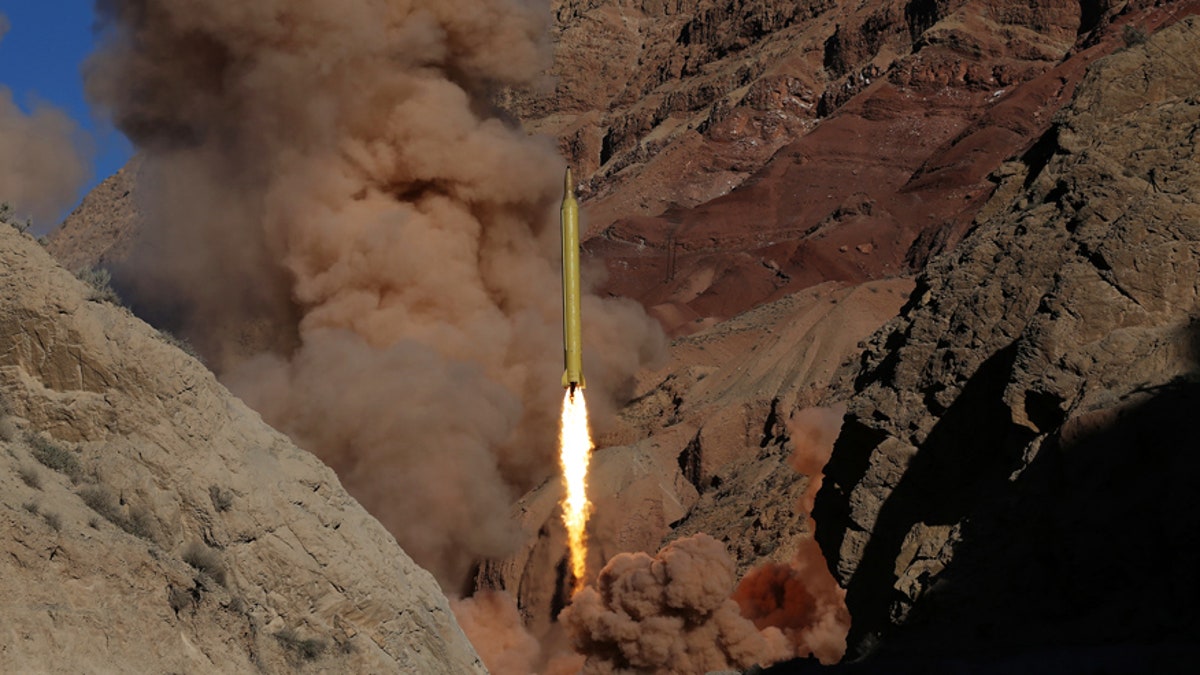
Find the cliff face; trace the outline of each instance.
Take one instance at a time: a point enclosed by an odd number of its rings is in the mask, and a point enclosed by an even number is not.
[[[807,55],[806,69],[830,83],[818,90],[820,124],[778,145],[738,188],[700,204],[674,199],[679,205],[657,211],[627,205],[613,219],[605,215],[605,197],[596,199],[592,213],[604,230],[585,247],[605,261],[612,274],[607,290],[641,300],[677,334],[734,315],[754,305],[826,280],[854,282],[918,270],[931,254],[953,248],[991,194],[995,184],[986,178],[1007,158],[1025,151],[1048,127],[1055,112],[1068,101],[1087,64],[1123,44],[1121,35],[1126,24],[1147,32],[1176,19],[1180,8],[1140,9],[1138,3],[1044,2],[1016,12],[1006,3],[970,2],[846,4],[802,24],[806,33],[790,37],[792,48]],[[638,168],[603,179],[626,195],[637,193]],[[682,184],[692,180],[699,151],[691,151],[672,170]],[[759,55],[771,64],[793,63],[762,51]],[[646,166],[668,161],[670,150],[662,150]]]
[[[432,576],[415,565],[381,526],[348,496],[331,470],[263,423],[257,414],[229,394],[199,362],[165,341],[163,336],[57,266],[37,243],[7,226],[0,228],[0,544],[3,572],[0,576],[0,658],[9,672],[293,672],[301,666],[324,672],[484,673]]]
[[[844,0],[778,1],[687,0],[618,2],[599,0],[560,0],[555,3],[555,64],[551,79],[542,90],[516,94],[507,102],[530,127],[560,138],[566,155],[586,178],[583,194],[593,198],[592,221],[598,228],[631,214],[654,215],[672,205],[693,206],[723,194],[759,169],[778,150],[896,67],[903,71],[888,78],[905,82],[991,91],[1023,82],[1060,60],[1080,35],[1091,31],[1128,3],[1053,1],[1014,10],[1005,3],[980,0],[851,2]]]
[[[840,581],[847,587],[856,640],[864,650],[881,633],[885,649],[968,650],[1059,645],[1191,643],[1200,635],[1199,590],[1191,573],[1200,562],[1193,539],[1200,511],[1190,479],[1200,467],[1190,419],[1200,396],[1200,211],[1196,137],[1200,130],[1200,53],[1195,49],[1200,23],[1192,17],[1095,64],[1082,82],[1077,96],[1033,149],[992,175],[997,190],[958,249],[929,263],[904,311],[869,342],[817,507],[818,536]]]
[[[552,3],[554,66],[537,88],[499,93],[496,101],[531,132],[552,135],[580,178],[585,220],[592,235],[584,254],[602,262],[609,272],[604,291],[639,300],[675,335],[687,334],[792,292],[829,280],[856,282],[917,271],[931,255],[957,243],[995,187],[987,178],[1006,158],[1024,151],[1046,130],[1055,112],[1067,101],[1088,63],[1120,46],[1126,24],[1149,33],[1192,10],[1197,3],[1177,2],[1158,7],[1149,0],[1051,0],[1022,7],[988,0],[807,0],[803,2],[710,0],[557,0]],[[104,227],[125,238],[128,208],[107,214],[106,200],[84,205],[49,240],[54,255],[77,266],[102,259],[119,258],[127,243],[112,245],[93,233]]]

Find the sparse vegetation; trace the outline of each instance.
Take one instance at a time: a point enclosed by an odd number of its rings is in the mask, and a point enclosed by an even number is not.
[[[0,395],[0,441],[9,442],[16,440],[18,433],[18,429],[10,417],[11,411],[7,403],[2,395]]]
[[[130,510],[129,517],[116,524],[128,533],[150,542],[155,541],[154,536],[153,519],[148,510],[143,507],[135,507]]]
[[[327,646],[324,640],[313,638],[301,639],[296,631],[289,628],[285,628],[274,636],[285,649],[299,659],[307,661],[314,661],[323,654]]]
[[[1148,41],[1148,36],[1144,29],[1132,24],[1126,24],[1123,28],[1122,33],[1122,37],[1126,45],[1130,47],[1143,44]]]
[[[18,435],[18,429],[10,417],[0,411],[0,441],[10,442],[16,439]]]
[[[190,342],[173,334],[165,329],[159,329],[158,332],[163,341],[172,346],[184,352],[196,360],[203,362],[203,360]]]
[[[92,289],[87,299],[99,302],[108,302],[114,305],[123,305],[122,300],[113,288],[111,275],[108,270],[100,267],[88,267],[76,271],[75,274],[78,279],[88,285]]]
[[[40,490],[42,486],[40,476],[36,469],[32,466],[24,465],[18,469],[18,475],[25,484],[31,488]]]
[[[18,219],[12,209],[11,204],[4,202],[0,204],[0,223],[8,224],[19,232],[24,233],[28,231],[32,225],[31,219],[27,218],[22,221]]]
[[[219,553],[198,541],[193,541],[185,550],[183,554],[183,560],[198,571],[210,577],[220,585],[224,586],[226,581],[226,571]]]
[[[211,485],[209,489],[209,495],[215,509],[219,512],[223,512],[227,511],[232,507],[233,499],[233,494],[230,490],[221,488],[216,485]]]
[[[106,488],[102,486],[86,486],[77,493],[86,505],[98,514],[111,522],[115,523],[122,518],[119,506],[113,494]]]
[[[99,515],[128,533],[148,541],[154,542],[153,520],[146,508],[131,508],[128,518],[124,515],[116,497],[106,487],[98,485],[89,485],[79,490],[78,494],[85,504]]]
[[[43,519],[49,527],[55,531],[60,531],[62,523],[59,514],[50,512],[43,513]]]
[[[169,588],[168,595],[169,605],[177,616],[181,611],[193,605],[197,600],[194,593],[188,589],[172,586]]]
[[[22,504],[22,508],[26,511],[33,515],[38,515],[40,510],[39,505],[35,502],[26,502]]]
[[[73,483],[78,483],[83,477],[83,468],[73,452],[40,435],[34,434],[27,434],[26,440],[35,459],[48,468],[66,475],[71,479]]]

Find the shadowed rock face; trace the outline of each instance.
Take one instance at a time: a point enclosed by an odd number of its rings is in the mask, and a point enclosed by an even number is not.
[[[1200,171],[1196,162],[1200,22],[1192,17],[1093,65],[1059,120],[1033,151],[996,173],[997,191],[957,250],[930,262],[904,312],[870,341],[814,517],[832,568],[847,588],[856,641],[862,646],[882,636],[884,651],[1016,649],[1051,644],[1112,644],[1191,643],[1200,635],[1199,590],[1191,572],[1200,562],[1193,544],[1200,508],[1188,482],[1199,468],[1190,416],[1199,395],[1196,353],[1200,315]]]
[[[0,226],[0,540],[1,652],[8,672],[294,672],[304,664],[339,672],[484,673],[432,576],[415,565],[382,526],[345,492],[331,469],[275,431],[221,386],[207,369],[122,308],[111,305],[55,263],[33,239]]]

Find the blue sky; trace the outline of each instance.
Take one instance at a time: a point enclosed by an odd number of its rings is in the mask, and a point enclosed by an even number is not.
[[[46,101],[67,112],[91,136],[95,149],[92,178],[87,185],[89,189],[116,171],[128,160],[132,150],[127,140],[106,121],[93,114],[84,98],[81,71],[82,63],[95,46],[93,0],[0,0],[0,13],[7,17],[9,30],[0,41],[0,83],[11,89],[15,102],[28,113],[37,101]]]

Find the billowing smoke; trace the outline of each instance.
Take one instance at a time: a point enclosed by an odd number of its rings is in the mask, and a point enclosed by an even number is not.
[[[71,205],[89,176],[87,143],[83,132],[68,115],[48,104],[37,104],[28,116],[17,106],[9,89],[0,84],[0,201],[9,203],[17,218],[29,218],[40,224],[50,223]],[[8,20],[0,13],[0,41],[8,30]]]
[[[496,118],[488,103],[493,88],[527,82],[547,66],[548,0],[101,0],[108,45],[88,64],[88,90],[145,155],[142,190],[147,223],[128,268],[115,274],[142,313],[175,327],[197,346],[229,386],[276,425],[336,468],[347,486],[447,588],[457,588],[479,557],[503,555],[519,542],[505,514],[515,497],[553,472],[562,356],[557,211],[563,165],[549,141],[534,139]],[[637,368],[664,348],[661,333],[636,305],[586,298],[585,365],[593,401],[614,396]]]
[[[568,645],[555,634],[544,636],[540,642],[524,628],[523,620],[514,598],[506,592],[488,590],[476,593],[473,597],[451,601],[451,606],[460,625],[492,675],[577,675],[585,659],[567,649]]]
[[[811,515],[817,493],[823,483],[825,467],[831,457],[835,443],[840,433],[846,408],[845,402],[829,407],[816,407],[802,409],[791,415],[786,424],[793,449],[789,459],[790,465],[799,473],[808,479],[799,507],[802,513]]]
[[[850,617],[844,601],[845,594],[829,572],[821,550],[812,538],[802,540],[794,557],[788,564],[768,563],[751,570],[734,589],[736,566],[721,543],[704,533],[670,543],[653,558],[643,553],[616,555],[601,571],[596,586],[583,589],[559,617],[573,634],[576,649],[587,657],[584,673],[701,673],[724,669],[744,669],[756,664],[768,664],[790,658],[814,656],[823,664],[837,663],[844,656]],[[844,405],[827,408],[811,408],[794,413],[787,424],[794,449],[789,462],[809,480],[798,506],[809,514],[824,471],[841,427]]]
[[[540,651],[539,642],[523,628],[523,621],[515,602],[510,595],[497,591],[482,591],[470,598],[452,601],[451,606],[456,618],[490,672],[494,675],[528,675],[534,672]]]
[[[578,651],[587,656],[583,673],[699,673],[732,668],[743,669],[758,663],[771,663],[792,655],[792,646],[778,628],[761,630],[741,614],[737,603],[729,597],[735,582],[736,566],[722,543],[703,533],[669,543],[653,558],[643,553],[621,553],[611,559],[599,573],[597,586],[582,589],[560,616],[572,633]]]
[[[831,575],[822,552],[814,539],[808,538],[801,541],[794,558],[787,564],[768,563],[751,570],[738,585],[734,598],[745,616],[753,620],[760,629],[777,628],[787,636],[796,657],[814,656],[823,664],[837,663],[844,656],[851,617],[845,605],[845,592]],[[809,478],[799,506],[805,514],[811,514],[814,499],[823,481],[823,470],[830,457],[842,423],[845,404],[829,408],[811,408],[794,413],[787,425],[794,449],[789,461],[796,470]]]
[[[839,662],[845,654],[851,618],[845,604],[845,591],[838,585],[827,568],[825,558],[814,539],[802,540],[796,554],[789,564],[768,563],[751,570],[739,584],[733,596],[742,613],[761,629],[777,629],[783,632],[792,648],[789,657],[815,656],[820,662],[827,665]]]

